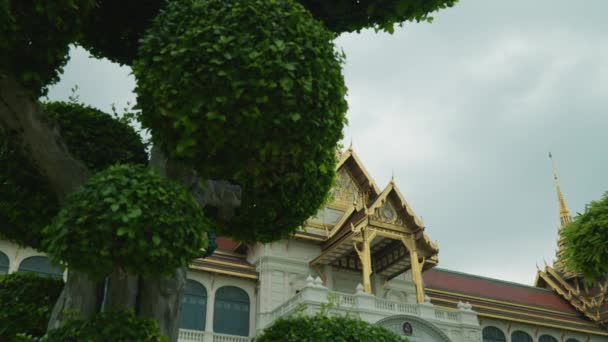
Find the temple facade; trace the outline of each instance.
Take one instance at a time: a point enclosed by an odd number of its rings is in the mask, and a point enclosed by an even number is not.
[[[218,248],[211,257],[194,260],[190,266],[185,295],[182,302],[179,341],[240,342],[250,340],[280,317],[298,314],[313,314],[322,310],[331,315],[349,315],[387,328],[415,342],[575,342],[608,341],[608,330],[605,326],[608,315],[605,300],[606,282],[588,286],[578,274],[567,269],[561,259],[561,238],[555,263],[539,271],[534,287],[439,268],[439,246],[432,241],[423,222],[418,218],[392,179],[383,189],[377,186],[353,150],[349,148],[338,159],[336,184],[332,192],[332,200],[289,239],[267,244],[245,245],[223,238],[217,238]],[[61,277],[64,272],[50,264],[42,253],[0,240],[0,273],[33,272]],[[567,224],[570,218],[555,174],[562,225]]]

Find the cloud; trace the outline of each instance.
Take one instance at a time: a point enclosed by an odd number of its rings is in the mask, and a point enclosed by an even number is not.
[[[537,266],[553,259],[556,246],[558,215],[556,199],[547,152],[552,151],[557,162],[564,192],[572,213],[582,211],[586,203],[601,196],[608,188],[608,141],[605,137],[608,126],[608,48],[605,43],[608,23],[604,18],[608,3],[602,0],[575,2],[563,0],[507,1],[467,0],[437,14],[433,23],[406,24],[393,35],[368,31],[340,36],[336,42],[348,54],[344,72],[349,92],[349,125],[345,130],[345,145],[353,139],[355,149],[380,187],[385,186],[393,172],[400,188],[417,214],[423,217],[431,239],[440,241],[440,267],[532,284]],[[82,101],[106,110],[115,102],[119,108],[136,99],[132,92],[135,82],[128,69],[105,61],[91,60],[83,49],[75,49],[61,82],[50,91],[50,98],[66,99],[73,84],[78,84]]]

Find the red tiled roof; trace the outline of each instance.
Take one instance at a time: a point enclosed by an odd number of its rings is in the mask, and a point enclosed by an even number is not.
[[[231,251],[235,249],[239,244],[239,243],[233,241],[227,238],[223,237],[218,237],[216,238],[216,242],[217,244],[219,249],[229,250]]]
[[[452,271],[436,268],[425,272],[423,276],[427,295],[431,298],[431,303],[440,306],[454,308],[458,302],[469,302],[480,317],[486,317],[495,318],[517,322],[525,322],[550,327],[555,327],[598,335],[608,336],[608,331],[586,318],[556,293],[550,290]]]
[[[430,288],[443,290],[487,298],[505,301],[519,304],[537,306],[572,313],[577,313],[574,308],[557,294],[549,290],[513,283],[440,269],[432,269],[423,274],[425,285]]]

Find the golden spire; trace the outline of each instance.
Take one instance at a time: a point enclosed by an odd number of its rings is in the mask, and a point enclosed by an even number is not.
[[[560,224],[560,229],[569,223],[570,223],[571,219],[568,208],[567,208],[563,194],[561,190],[554,161],[553,160],[552,155],[549,151],[549,158],[551,159],[554,179],[557,193],[559,208],[560,221],[561,225]]]
[[[572,221],[560,186],[554,161],[550,152],[549,157],[552,163],[553,176],[556,188],[557,196],[558,199],[560,222],[558,244],[558,248],[556,252],[556,259],[553,265],[554,269],[559,272],[568,279],[577,276],[577,273],[571,271],[566,267],[563,259],[564,245],[563,228]]]

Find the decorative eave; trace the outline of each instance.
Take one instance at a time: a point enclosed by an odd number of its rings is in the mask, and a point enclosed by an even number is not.
[[[363,164],[357,155],[354,151],[351,144],[349,148],[340,155],[336,168],[337,171],[344,167],[347,163],[352,160],[352,163],[347,164],[351,167],[351,172],[358,173],[362,176],[366,184],[362,184],[368,187],[375,193],[371,194],[375,197],[380,193],[380,190],[373,179],[365,168]],[[358,179],[359,182],[362,179]]]
[[[599,293],[595,294],[590,293],[588,289],[582,289],[578,287],[574,287],[568,280],[573,280],[564,278],[560,273],[546,264],[544,270],[538,269],[537,275],[536,286],[546,288],[552,290],[573,306],[578,311],[591,321],[601,324],[605,324],[608,319],[608,312],[606,312],[606,297],[607,291],[605,284],[599,284]]]
[[[411,207],[409,205],[400,191],[392,179],[379,196],[373,200],[373,202],[369,205],[368,212],[373,213],[373,211],[380,208],[387,200],[390,194],[393,193],[398,202],[398,207],[403,209],[403,212],[409,220],[406,224],[417,227],[413,230],[424,230],[424,224],[421,219],[418,218]]]
[[[242,255],[229,251],[223,251],[219,250],[209,257],[196,259],[191,262],[188,269],[195,271],[202,271],[248,279],[257,280],[259,276],[255,266],[247,262],[244,255]]]

